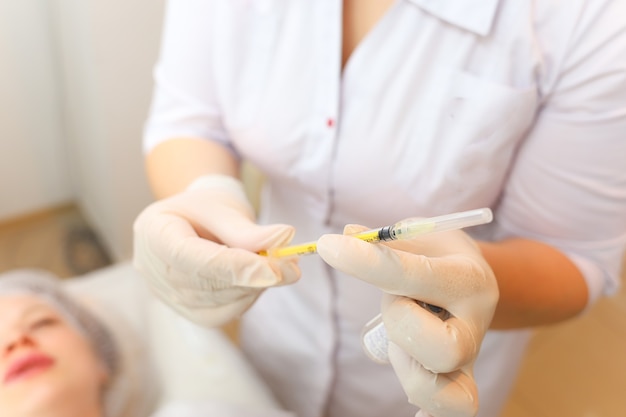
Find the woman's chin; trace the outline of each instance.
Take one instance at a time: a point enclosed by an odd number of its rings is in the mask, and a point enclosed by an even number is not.
[[[10,402],[13,406],[14,411],[7,414],[12,416],[21,417],[58,416],[57,411],[61,412],[67,409],[70,404],[80,402],[80,396],[77,397],[76,387],[65,385],[63,380],[59,380],[53,372],[34,372],[18,379],[13,382],[10,391],[6,393],[10,395]],[[4,408],[0,415],[5,416]],[[83,393],[82,400],[85,400]]]

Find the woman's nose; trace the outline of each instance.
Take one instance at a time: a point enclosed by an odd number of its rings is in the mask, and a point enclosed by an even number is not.
[[[20,347],[33,346],[34,342],[30,336],[26,332],[20,331],[15,331],[10,337],[3,340],[2,345],[2,352],[5,356],[9,354],[15,350]]]

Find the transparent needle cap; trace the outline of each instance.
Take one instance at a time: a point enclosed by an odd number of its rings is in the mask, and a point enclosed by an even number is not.
[[[373,361],[380,364],[385,364],[389,363],[388,352],[388,342],[387,333],[382,320],[382,315],[378,314],[364,326],[361,337],[362,347],[367,356]]]
[[[481,209],[471,210],[423,219],[424,218],[411,218],[400,221],[391,226],[389,233],[391,239],[410,239],[425,234],[459,229],[491,222],[493,217],[491,210],[486,207]]]

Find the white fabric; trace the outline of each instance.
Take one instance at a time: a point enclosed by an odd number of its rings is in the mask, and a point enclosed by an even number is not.
[[[279,405],[267,387],[247,362],[239,350],[218,330],[202,330],[200,344],[186,336],[184,329],[187,324],[181,324],[182,318],[151,295],[142,278],[129,263],[122,263],[70,280],[64,281],[66,288],[72,293],[89,302],[94,311],[113,329],[117,338],[121,337],[123,358],[122,375],[124,379],[118,388],[127,390],[118,394],[121,404],[116,404],[118,411],[115,417],[127,417],[169,416],[174,411],[190,413],[181,415],[208,417],[220,416],[239,417],[287,417],[291,415],[281,411]],[[221,410],[224,414],[214,413]]]
[[[161,60],[155,71],[157,87],[145,139],[146,152],[165,139],[184,136],[221,141],[262,170],[268,182],[262,205],[261,222],[293,224],[297,229],[294,243],[312,240],[327,232],[339,232],[346,222],[378,227],[411,216],[429,216],[486,206],[494,209],[495,223],[469,232],[485,240],[527,235],[558,247],[580,266],[589,286],[590,300],[615,290],[626,236],[626,117],[624,72],[626,67],[625,1],[602,0],[544,1],[450,0],[399,0],[356,49],[341,72],[341,1],[332,0],[177,0],[169,3]],[[379,312],[380,294],[374,288],[328,268],[317,256],[300,260],[303,277],[296,285],[266,291],[244,318],[242,341],[249,356],[283,402],[304,417],[414,415],[391,369],[371,363],[361,352],[359,336],[362,325]],[[495,417],[511,384],[492,384],[493,379],[511,381],[520,353],[501,350],[526,340],[527,332],[488,333],[476,369],[483,417]],[[480,358],[486,352],[497,352],[494,360]]]
[[[172,403],[161,409],[151,417],[253,417],[295,417],[292,413],[279,410],[267,410],[259,412],[245,407],[228,404],[198,402],[193,403]]]
[[[151,343],[163,387],[160,403],[162,407],[189,407],[189,409],[212,407],[219,409],[245,410],[248,417],[262,417],[273,415],[283,415],[279,405],[268,388],[245,359],[241,352],[220,330],[200,328],[180,317],[175,312],[159,302],[154,302],[151,309]]]

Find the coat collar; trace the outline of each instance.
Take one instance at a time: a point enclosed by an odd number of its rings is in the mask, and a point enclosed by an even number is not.
[[[433,15],[447,22],[483,36],[489,35],[498,6],[500,0],[408,0]]]

